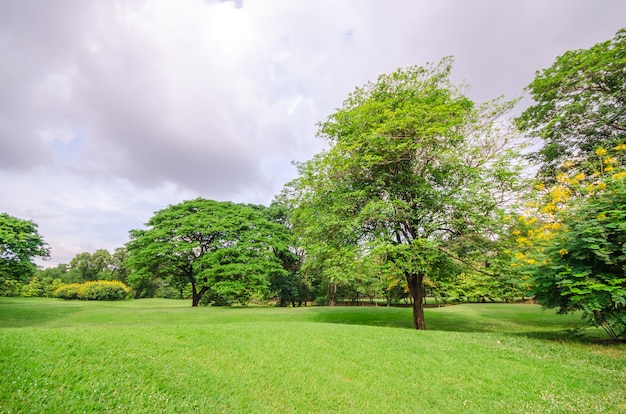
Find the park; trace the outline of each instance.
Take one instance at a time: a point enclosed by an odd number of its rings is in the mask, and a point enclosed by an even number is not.
[[[142,299],[127,301],[69,301],[35,298],[0,298],[0,407],[3,412],[241,412],[322,412],[555,413],[626,412],[626,348],[608,341],[602,330],[586,326],[577,315],[556,315],[533,304],[466,304],[426,309],[429,331],[412,330],[410,308],[358,306],[281,308],[277,307],[190,307],[186,300]]]
[[[0,211],[0,412],[36,412],[217,412],[256,413],[261,412],[626,413],[626,118],[624,92],[626,81],[626,29],[611,38],[588,49],[564,52],[550,67],[539,71],[527,89],[534,102],[514,119],[506,118],[520,100],[472,101],[451,77],[454,58],[399,69],[356,88],[336,111],[318,125],[318,134],[329,146],[308,161],[296,163],[298,173],[267,206],[197,198],[162,207],[138,229],[128,229],[129,242],[111,252],[105,249],[77,254],[70,262],[43,269],[33,259],[49,259],[51,252],[35,223]],[[533,147],[529,137],[542,142]]]

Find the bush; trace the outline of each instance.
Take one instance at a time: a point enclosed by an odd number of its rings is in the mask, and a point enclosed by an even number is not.
[[[58,288],[64,285],[60,278],[44,278],[42,282],[44,286],[44,296],[47,297],[56,297],[55,293]]]
[[[90,281],[84,283],[79,291],[79,298],[86,300],[124,300],[132,297],[132,289],[123,283],[118,281],[110,281],[101,280],[97,281]]]
[[[20,294],[21,297],[43,297],[45,293],[43,285],[39,277],[34,276],[30,282],[22,287]]]
[[[91,281],[80,284],[73,283],[62,286],[55,291],[55,296],[59,298],[68,299],[95,300],[103,300],[107,301],[118,300],[123,300],[132,298],[132,289],[123,283],[118,281],[112,281],[100,280],[98,281]]]
[[[72,283],[66,284],[61,286],[55,290],[54,295],[55,297],[63,299],[77,299],[79,298],[78,294],[80,289],[82,285],[78,283]]]
[[[23,287],[23,285],[20,281],[12,279],[6,279],[0,283],[0,296],[11,297],[15,297],[20,296],[21,291]]]

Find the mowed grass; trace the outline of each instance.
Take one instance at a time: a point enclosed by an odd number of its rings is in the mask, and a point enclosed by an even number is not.
[[[413,331],[410,308],[361,307],[249,308],[191,308],[190,302],[156,299],[121,302],[67,302],[58,300],[0,298],[0,413],[65,413],[84,412],[157,413],[290,413],[449,413],[626,413],[626,346],[605,343],[599,330],[586,329],[583,339],[567,332],[584,325],[578,315],[556,315],[533,305],[475,304],[426,309],[427,331]]]

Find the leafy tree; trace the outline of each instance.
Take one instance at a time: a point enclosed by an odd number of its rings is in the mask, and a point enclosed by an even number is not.
[[[626,141],[626,96],[625,92],[626,76],[626,29],[620,29],[613,39],[595,45],[588,49],[569,51],[558,57],[552,66],[537,73],[536,77],[528,87],[535,104],[528,108],[517,120],[519,127],[544,141],[544,145],[533,157],[541,163],[542,173],[545,178],[553,178],[561,163],[566,160],[577,163],[583,163],[600,146],[610,148]]]
[[[541,184],[537,189],[545,195],[538,202],[529,204],[527,211],[520,219],[517,234],[518,247],[516,263],[536,300],[546,308],[556,308],[562,313],[582,310],[584,318],[604,329],[612,338],[626,340],[626,154],[626,145],[619,145],[611,152],[600,147],[596,152],[596,174],[587,175],[575,169],[565,171],[557,175],[555,185],[545,189]]]
[[[36,271],[36,265],[31,261],[38,257],[44,259],[49,258],[49,249],[37,230],[37,226],[34,222],[17,218],[5,213],[0,213],[0,280],[10,280],[25,281]]]
[[[277,304],[282,307],[287,306],[291,303],[294,306],[301,306],[303,302],[306,304],[307,296],[307,285],[301,276],[300,269],[302,262],[302,251],[297,246],[297,241],[293,234],[289,220],[291,212],[284,202],[276,200],[267,208],[260,206],[251,206],[256,209],[267,219],[272,222],[279,224],[283,234],[282,237],[283,243],[273,247],[274,254],[281,261],[284,272],[273,273],[269,278],[271,295],[277,300]]]
[[[92,254],[85,252],[77,254],[70,262],[70,272],[77,274],[80,281],[89,281],[105,279],[112,279],[112,274],[113,260],[109,251],[105,249],[98,249]]]
[[[198,198],[165,208],[157,212],[148,222],[146,230],[131,230],[127,248],[129,255],[128,262],[134,271],[128,279],[132,286],[152,277],[167,279],[170,285],[181,291],[190,283],[192,290],[192,306],[197,306],[206,293],[214,304],[245,303],[255,294],[268,292],[269,275],[284,273],[281,261],[275,252],[285,248],[285,227],[264,217],[259,211],[262,207],[253,208],[244,205]]]
[[[47,278],[54,279],[59,279],[63,280],[69,269],[69,264],[61,263],[56,266],[42,269],[38,269],[35,274],[37,276],[41,278],[42,280]]]
[[[415,329],[425,329],[423,309],[426,281],[437,276],[441,268],[454,269],[450,261],[481,267],[473,257],[459,257],[448,248],[455,239],[474,234],[495,238],[494,230],[501,219],[500,210],[510,198],[517,181],[516,153],[511,150],[506,123],[499,121],[501,115],[511,108],[513,102],[495,102],[477,106],[449,81],[452,59],[447,57],[437,65],[401,69],[389,75],[381,75],[377,81],[356,89],[344,102],[341,108],[320,125],[319,135],[330,142],[330,149],[299,166],[299,177],[284,190],[293,199],[295,230],[302,239],[306,252],[306,262],[313,263],[333,280],[340,281],[342,277],[356,274],[350,270],[354,262],[367,257],[382,263],[386,278],[404,281],[413,299],[413,316]]]
[[[25,297],[43,297],[45,294],[45,287],[41,280],[37,277],[33,277],[28,284],[24,285],[22,288],[20,296]]]
[[[111,256],[111,261],[109,266],[111,274],[111,279],[123,282],[127,280],[130,270],[127,265],[127,260],[129,255],[125,247],[117,247]]]

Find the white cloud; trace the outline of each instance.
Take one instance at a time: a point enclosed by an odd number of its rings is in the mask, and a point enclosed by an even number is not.
[[[140,226],[158,209],[194,196],[266,204],[296,172],[290,161],[308,159],[326,145],[315,138],[316,123],[325,119],[354,88],[398,67],[437,61],[447,55],[456,55],[455,80],[468,79],[473,99],[520,95],[536,70],[546,66],[567,49],[586,47],[611,37],[623,23],[626,5],[610,0],[574,0],[495,2],[486,0],[450,1],[301,0],[188,1],[174,4],[167,0],[86,2],[60,0],[53,2],[6,2],[0,5],[0,177],[0,211],[36,221],[53,248],[53,263],[67,261],[77,252],[116,247],[125,242],[128,230]]]

